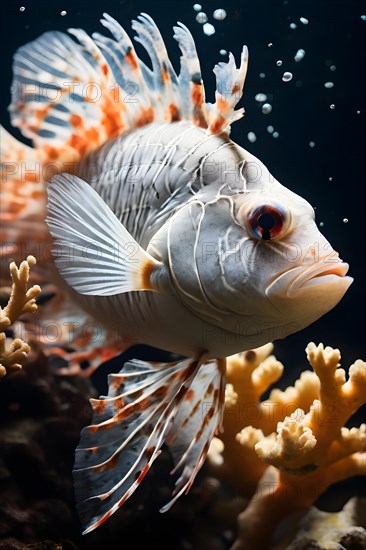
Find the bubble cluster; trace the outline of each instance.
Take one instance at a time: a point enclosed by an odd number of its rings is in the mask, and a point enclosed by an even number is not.
[[[267,99],[267,95],[264,93],[257,93],[255,96],[255,100],[258,102],[265,102]]]
[[[293,74],[290,72],[285,72],[282,77],[282,81],[287,82],[291,81],[293,77]]]
[[[283,63],[282,60],[277,60],[276,65],[278,66],[282,66]]]
[[[208,36],[210,36],[214,34],[215,32],[215,28],[212,24],[208,23],[205,23],[203,26],[203,32]]]
[[[196,17],[196,21],[201,24],[203,24],[207,22],[208,21],[208,17],[207,17],[206,13],[202,12],[199,12]]]
[[[307,25],[309,22],[309,20],[308,19],[304,17],[300,17],[300,21],[303,25]]]
[[[268,103],[264,103],[262,106],[262,112],[263,114],[267,114],[271,113],[272,109],[272,105]]]
[[[334,83],[332,82],[325,82],[324,85],[325,88],[329,89],[334,87]]]
[[[295,62],[299,62],[304,58],[305,54],[305,50],[303,49],[299,49],[296,53],[294,57]]]
[[[255,133],[253,132],[248,132],[247,137],[248,141],[252,143],[254,143],[255,142],[257,138]]]
[[[220,8],[221,9],[216,9],[213,14],[213,18],[219,21],[221,21],[225,19],[227,15],[226,11],[224,9]]]

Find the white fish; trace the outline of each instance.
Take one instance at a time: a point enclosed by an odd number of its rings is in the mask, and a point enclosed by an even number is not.
[[[50,32],[21,48],[15,56],[11,112],[13,124],[34,142],[33,150],[4,135],[7,178],[3,193],[7,219],[19,224],[42,219],[43,181],[56,173],[48,187],[48,226],[54,240],[53,255],[59,272],[73,300],[110,334],[115,334],[110,354],[105,343],[92,347],[88,357],[99,361],[130,345],[127,327],[133,326],[134,340],[188,357],[172,363],[129,362],[118,374],[109,375],[109,395],[93,401],[93,424],[83,430],[77,452],[74,472],[79,513],[85,534],[101,524],[124,503],[140,483],[165,441],[169,446],[176,464],[174,471],[180,473],[172,501],[163,510],[189,489],[204,460],[222,414],[226,356],[284,337],[309,325],[336,305],[352,282],[347,267],[315,225],[314,211],[308,202],[279,183],[259,160],[229,138],[230,125],[243,116],[243,109],[234,110],[241,96],[247,69],[247,48],[243,48],[239,69],[230,53],[228,63],[221,62],[214,68],[217,84],[215,104],[205,103],[199,62],[191,34],[181,22],[173,29],[182,53],[180,75],[176,76],[157,27],[149,16],[142,14],[132,26],[151,58],[152,70],[139,59],[127,34],[118,23],[106,14],[101,23],[111,31],[113,39],[95,33],[92,40],[81,30],[69,30],[79,42],[60,32]],[[14,157],[24,163],[22,194],[16,167],[8,167]],[[42,167],[37,178],[29,177],[35,161]]]

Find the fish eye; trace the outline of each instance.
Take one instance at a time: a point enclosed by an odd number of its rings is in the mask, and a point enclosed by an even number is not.
[[[290,214],[286,208],[279,203],[270,201],[270,203],[261,204],[250,208],[246,208],[244,213],[239,209],[239,214],[246,227],[253,237],[263,240],[272,240],[284,235],[289,229],[291,218]]]

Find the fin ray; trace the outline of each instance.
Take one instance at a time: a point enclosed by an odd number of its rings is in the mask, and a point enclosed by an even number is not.
[[[89,532],[101,524],[124,503],[139,485],[157,456],[171,426],[174,415],[200,365],[202,360],[185,359],[167,365],[161,364],[150,369],[148,363],[131,361],[127,365],[128,378],[124,378],[124,369],[122,368],[118,383],[125,382],[124,391],[118,397],[127,402],[117,412],[111,401],[103,399],[99,400],[99,407],[94,407],[93,422],[98,422],[100,414],[98,408],[103,409],[103,416],[112,416],[102,424],[93,424],[82,431],[80,444],[76,456],[74,475],[79,514],[85,533]],[[106,415],[104,413],[106,407],[111,407]],[[114,380],[112,376],[109,382],[111,387]],[[146,392],[146,387],[150,387],[150,393]],[[128,392],[135,385],[133,393]],[[141,396],[134,400],[141,390]]]

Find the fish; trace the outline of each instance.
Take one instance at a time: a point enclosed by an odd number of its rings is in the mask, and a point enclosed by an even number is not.
[[[69,360],[75,373],[84,359],[90,362],[90,373],[102,362],[138,342],[177,354],[180,358],[167,362],[130,361],[108,378],[108,394],[92,400],[93,422],[82,430],[73,470],[77,507],[84,535],[102,524],[125,503],[141,483],[165,443],[173,458],[176,481],[172,499],[161,509],[166,512],[180,496],[188,492],[207,455],[212,438],[221,429],[224,403],[226,357],[300,331],[335,307],[354,280],[347,275],[349,267],[317,228],[313,208],[309,202],[278,182],[261,161],[230,138],[230,126],[244,116],[244,108],[234,109],[242,96],[248,63],[248,50],[244,45],[238,68],[233,55],[214,67],[216,82],[215,103],[207,102],[194,38],[182,22],[173,28],[181,53],[179,75],[172,65],[159,30],[151,17],[142,12],[132,23],[136,41],[146,49],[152,66],[145,64],[138,56],[129,35],[114,18],[105,13],[100,21],[112,36],[95,33],[91,37],[81,29],[69,29],[68,34],[52,30],[20,48],[15,55],[10,113],[12,124],[34,143],[32,148],[20,142],[3,129],[3,218],[5,225],[3,237],[14,254],[24,239],[43,242],[39,252],[62,293],[42,307],[44,319],[63,319],[63,325],[73,325],[73,344],[63,345],[61,334],[53,353]],[[103,330],[99,335],[83,329],[89,319]]]

